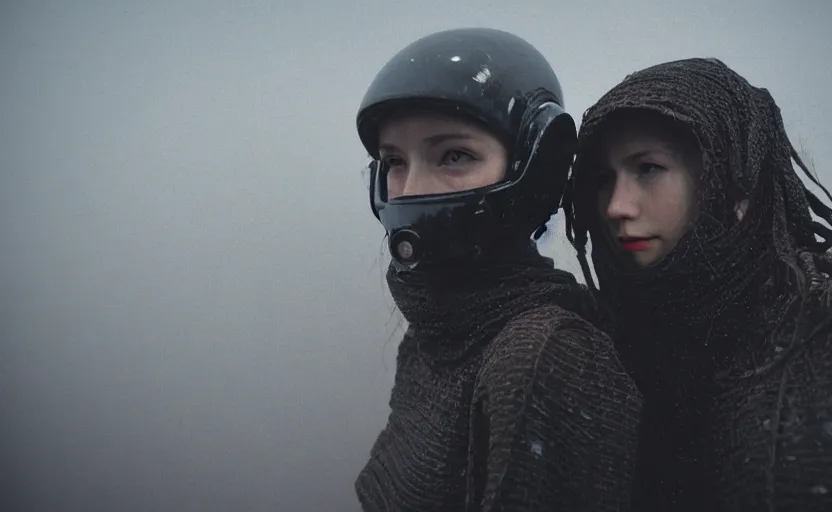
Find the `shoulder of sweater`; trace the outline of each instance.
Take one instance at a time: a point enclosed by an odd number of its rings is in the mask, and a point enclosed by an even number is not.
[[[635,388],[620,361],[609,336],[576,313],[554,305],[546,305],[525,312],[512,319],[493,340],[486,352],[479,380],[484,383],[490,380],[502,381],[508,376],[526,375],[521,380],[535,380],[557,374],[562,378],[610,380],[619,380],[635,394]]]
[[[615,350],[609,336],[577,313],[554,304],[549,304],[528,310],[511,319],[494,339],[491,345],[493,350],[508,351],[515,353],[540,353],[541,357],[547,357],[548,353],[558,353],[571,347],[602,352]]]
[[[826,321],[809,328],[803,335],[804,339],[796,340],[799,344],[791,355],[787,355],[786,367],[793,376],[804,382],[806,386],[823,389],[827,394],[832,394],[832,317]]]
[[[812,373],[816,375],[823,375],[827,378],[832,378],[832,314],[819,322],[799,330],[799,339],[794,340],[798,344],[789,356],[786,366],[790,367],[799,366],[807,362],[812,365]],[[784,342],[792,340],[784,340],[779,349],[788,349]]]
[[[779,487],[791,494],[795,488],[795,482],[805,483],[800,499],[806,510],[829,510],[830,500],[827,493],[819,492],[829,486],[829,477],[832,473],[829,463],[829,455],[832,451],[832,364],[832,321],[816,327],[813,337],[805,341],[784,366],[785,372],[772,372],[766,387],[770,390],[777,390],[779,412],[777,430],[780,441],[776,452],[782,463],[778,465],[783,482]]]

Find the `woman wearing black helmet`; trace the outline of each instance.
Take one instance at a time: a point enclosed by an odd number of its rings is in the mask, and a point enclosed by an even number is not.
[[[616,357],[609,339],[584,319],[593,317],[594,305],[588,291],[538,253],[530,237],[557,210],[575,148],[575,125],[563,110],[560,85],[552,69],[539,52],[522,39],[504,32],[486,29],[458,29],[426,36],[401,50],[379,71],[364,98],[357,119],[359,136],[372,158],[370,197],[372,209],[387,231],[392,261],[387,274],[389,289],[409,325],[399,348],[389,419],[355,485],[365,511],[497,510],[626,510],[641,398]]]
[[[830,304],[832,261],[828,252],[832,231],[812,218],[812,213],[832,224],[832,211],[805,187],[793,166],[792,160],[814,181],[788,139],[779,109],[767,90],[754,87],[717,59],[689,59],[654,66],[630,75],[586,112],[581,129],[579,150],[574,169],[574,221],[571,236],[589,277],[583,252],[588,232],[593,240],[592,256],[602,300],[611,310],[615,325],[613,336],[622,359],[645,397],[633,508],[643,510],[757,510],[832,511],[832,308]]]

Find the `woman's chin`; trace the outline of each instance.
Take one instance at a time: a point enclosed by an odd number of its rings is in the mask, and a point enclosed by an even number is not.
[[[621,250],[619,254],[622,259],[627,263],[631,270],[636,270],[648,268],[660,262],[662,256],[653,251],[625,251]]]
[[[636,252],[638,253],[633,253],[632,258],[633,262],[637,267],[642,268],[646,268],[653,265],[657,262],[659,258],[652,254],[648,254],[647,252]]]

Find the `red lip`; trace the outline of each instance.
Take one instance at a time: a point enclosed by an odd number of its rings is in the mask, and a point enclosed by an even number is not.
[[[653,238],[644,238],[624,237],[620,237],[619,240],[623,249],[627,251],[633,252],[637,252],[646,250],[649,246],[649,241]]]

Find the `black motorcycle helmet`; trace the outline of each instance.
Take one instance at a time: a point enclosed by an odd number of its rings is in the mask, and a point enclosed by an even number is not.
[[[482,28],[464,28],[438,32],[419,39],[398,52],[377,74],[363,98],[357,117],[358,135],[373,160],[370,165],[370,202],[373,212],[388,232],[390,251],[396,268],[413,270],[451,261],[474,261],[499,247],[529,239],[559,207],[576,147],[575,121],[563,110],[563,97],[558,78],[544,56],[523,39],[504,31]],[[453,116],[477,123],[500,139],[507,148],[510,163],[503,180],[490,186],[455,193],[387,198],[387,169],[379,155],[379,128],[386,119],[404,111],[427,111]]]

